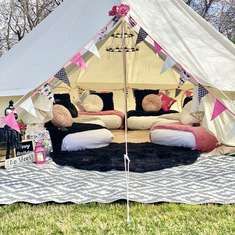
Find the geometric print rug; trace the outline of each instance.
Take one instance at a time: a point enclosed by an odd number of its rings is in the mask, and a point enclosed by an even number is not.
[[[11,204],[17,202],[26,202],[34,204],[49,202],[66,203],[64,202],[81,203],[97,202],[104,203],[109,203],[126,198],[126,188],[125,173],[122,171],[112,171],[104,172],[80,170],[75,168],[56,165],[51,159],[46,164],[39,166],[33,163],[18,166],[8,170],[0,169],[0,204]],[[151,172],[141,173],[130,172],[129,196],[130,200],[143,203],[170,202],[193,204],[215,203],[222,204],[228,204],[235,203],[235,157],[227,156],[223,156],[211,157],[201,156],[197,161],[190,165],[184,165]]]

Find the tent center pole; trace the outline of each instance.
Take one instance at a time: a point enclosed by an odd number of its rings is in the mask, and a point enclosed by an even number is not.
[[[125,51],[126,43],[126,36],[125,38],[126,25],[124,17],[123,16],[121,20],[122,38],[122,46],[123,66],[123,71],[124,85],[123,92],[124,90],[125,108],[125,147],[124,162],[126,179],[127,201],[127,223],[130,223],[130,215],[129,196],[129,167],[130,161],[128,155],[128,136],[127,117],[127,97],[128,93],[127,84],[127,69],[126,50]]]

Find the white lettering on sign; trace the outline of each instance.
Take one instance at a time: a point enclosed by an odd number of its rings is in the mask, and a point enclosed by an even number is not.
[[[21,165],[28,162],[33,162],[34,160],[34,153],[32,152],[30,153],[13,158],[7,159],[6,159],[5,163],[5,167],[6,169],[11,168],[18,165]]]

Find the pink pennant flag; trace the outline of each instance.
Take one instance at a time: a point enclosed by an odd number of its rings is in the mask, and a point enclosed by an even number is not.
[[[88,68],[87,67],[87,65],[84,60],[80,53],[77,53],[71,60],[72,63],[76,65],[82,69]]]
[[[223,103],[216,99],[214,106],[213,115],[212,113],[211,121],[215,119],[217,117],[223,112],[226,110],[227,110],[227,109]]]
[[[11,128],[19,132],[20,132],[20,129],[18,124],[15,118],[14,112],[9,113],[6,117],[4,117],[5,124]]]
[[[155,53],[159,55],[162,50],[161,46],[155,41],[154,42],[154,49]]]

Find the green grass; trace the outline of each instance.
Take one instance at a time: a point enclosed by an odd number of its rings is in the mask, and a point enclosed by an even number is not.
[[[126,210],[125,203],[102,204],[94,203],[85,205],[65,204],[52,204],[32,205],[20,203],[7,206],[0,206],[0,234],[6,235],[11,234],[44,234],[66,234],[70,235],[75,234],[140,234],[188,234],[192,235],[201,234],[206,234],[210,235],[217,234],[235,234],[235,206],[231,205],[225,206],[213,205],[193,206],[178,204],[147,204],[131,203],[131,211],[132,221],[128,226],[125,221],[125,216]]]

